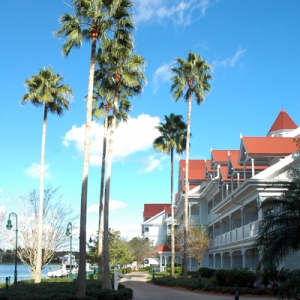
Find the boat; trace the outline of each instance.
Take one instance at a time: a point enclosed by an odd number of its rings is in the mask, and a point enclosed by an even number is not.
[[[50,270],[47,274],[48,279],[49,278],[68,277],[70,273],[70,255],[66,255],[62,257],[62,261],[60,267],[50,267],[49,266]],[[72,255],[72,266],[71,271],[73,275],[78,274],[78,265],[77,263],[74,255]]]

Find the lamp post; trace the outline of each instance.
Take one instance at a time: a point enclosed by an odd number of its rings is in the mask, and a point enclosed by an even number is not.
[[[70,236],[70,260],[69,258],[70,266],[70,270],[69,277],[72,278],[72,224],[70,221],[67,225],[66,234],[66,236]]]
[[[16,233],[15,248],[16,246],[15,253],[15,263],[14,280],[15,285],[17,282],[17,252],[18,236],[18,218],[16,213],[13,212],[9,214],[9,216],[6,227],[9,230],[11,230],[13,226],[12,227],[11,221],[10,219],[12,215],[15,216],[16,220]]]
[[[90,235],[89,243],[95,243],[96,241],[96,236],[93,234]],[[93,238],[92,239],[92,237],[93,237]]]

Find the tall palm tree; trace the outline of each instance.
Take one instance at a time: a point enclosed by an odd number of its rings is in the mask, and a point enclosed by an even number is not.
[[[37,263],[36,267],[37,273],[36,271],[35,283],[41,283],[42,253],[43,211],[44,197],[44,167],[45,153],[46,133],[47,117],[48,111],[62,117],[64,109],[69,109],[69,97],[73,94],[70,86],[62,84],[63,79],[59,73],[54,73],[52,68],[47,69],[45,68],[40,70],[38,74],[34,75],[30,78],[25,80],[25,85],[28,93],[23,96],[21,103],[31,102],[35,106],[44,106],[44,111],[42,131],[41,159],[40,168],[40,195],[38,227]]]
[[[187,278],[188,273],[187,270],[188,265],[187,262],[187,245],[188,223],[188,196],[189,186],[188,182],[189,160],[190,129],[191,123],[191,114],[192,96],[194,96],[197,105],[199,105],[204,101],[205,93],[210,91],[210,85],[208,81],[213,78],[209,72],[211,70],[211,66],[197,54],[189,52],[186,62],[183,58],[176,58],[177,67],[173,67],[169,70],[174,74],[171,78],[173,82],[171,86],[171,91],[173,99],[177,101],[183,96],[188,103],[187,124],[186,154],[185,171],[185,188],[184,211],[184,229],[183,227],[184,239],[184,278]]]
[[[264,200],[258,208],[264,212],[264,219],[260,221],[258,233],[255,246],[261,251],[261,259],[258,265],[258,268],[269,269],[275,265],[280,268],[280,264],[288,254],[300,249],[300,182],[298,178],[298,181],[284,184],[277,184],[273,186],[282,190],[285,189],[281,196],[277,197],[272,196]]]
[[[94,80],[94,76],[96,53],[96,46],[97,42],[105,42],[107,31],[113,31],[121,37],[124,44],[130,47],[132,43],[131,32],[133,25],[130,11],[132,4],[130,0],[117,0],[113,1],[91,0],[72,0],[74,15],[68,14],[62,15],[60,19],[61,28],[54,32],[55,36],[64,38],[63,53],[66,57],[70,53],[71,49],[80,47],[83,39],[92,42],[91,49],[90,65],[88,87],[88,94],[86,106],[86,125],[85,130],[84,153],[82,181],[81,202],[80,227],[80,254],[78,280],[77,296],[82,297],[86,295],[86,272],[85,268],[86,256],[86,223],[87,201],[88,179],[88,174],[90,147],[90,135],[92,115],[92,103]]]
[[[160,132],[160,136],[154,140],[153,145],[154,149],[161,152],[165,153],[170,154],[170,168],[171,190],[171,254],[171,276],[174,276],[175,250],[174,224],[173,193],[173,161],[174,149],[178,154],[182,154],[186,148],[186,144],[187,124],[183,121],[183,117],[180,115],[174,115],[172,112],[169,117],[165,115],[165,123],[160,122],[160,125],[155,127]]]
[[[95,109],[93,110],[93,114],[94,118],[101,118],[105,111],[104,124],[103,146],[102,153],[102,159],[101,174],[100,187],[99,210],[98,241],[102,241],[98,243],[98,280],[101,281],[103,280],[103,229],[103,201],[104,191],[105,169],[107,146],[107,138],[108,128],[111,124],[112,119],[109,115],[112,105],[113,89],[112,91],[111,86],[107,80],[103,80],[107,82],[107,85],[104,84],[104,89],[102,89],[99,83],[95,81],[94,91]],[[128,117],[127,113],[131,110],[131,104],[126,98],[128,93],[122,93],[119,108],[119,113],[117,117],[118,121],[127,121]]]
[[[113,80],[114,90],[113,104],[112,108],[113,112],[107,156],[105,185],[104,208],[104,270],[103,287],[110,289],[111,287],[111,282],[109,272],[108,245],[108,233],[109,211],[110,182],[111,176],[112,160],[114,137],[119,111],[118,110],[120,93],[126,92],[130,96],[134,96],[140,94],[146,79],[142,71],[146,60],[140,55],[135,54],[133,51],[119,42],[119,38],[117,35],[116,39],[108,42],[105,48],[106,57],[105,61],[107,74],[106,78]]]

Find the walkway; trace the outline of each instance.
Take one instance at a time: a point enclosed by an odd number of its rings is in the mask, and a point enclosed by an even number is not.
[[[235,299],[234,295],[215,295],[203,292],[192,292],[192,291],[170,288],[146,283],[146,279],[149,273],[141,272],[133,272],[135,273],[127,274],[133,278],[130,280],[126,279],[122,279],[121,283],[130,288],[133,289],[133,300],[143,300],[147,299],[156,300],[167,300],[165,299],[178,300],[186,299],[193,300],[233,300]],[[263,297],[245,296],[241,295],[238,300],[276,300],[279,298],[267,297]]]

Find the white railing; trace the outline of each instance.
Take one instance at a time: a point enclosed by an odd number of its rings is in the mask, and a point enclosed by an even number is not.
[[[238,228],[232,230],[222,234],[218,235],[213,238],[213,245],[214,247],[223,245],[239,241],[243,241],[243,240],[256,237],[258,231],[259,225],[259,221],[255,221],[255,222],[250,223]]]

